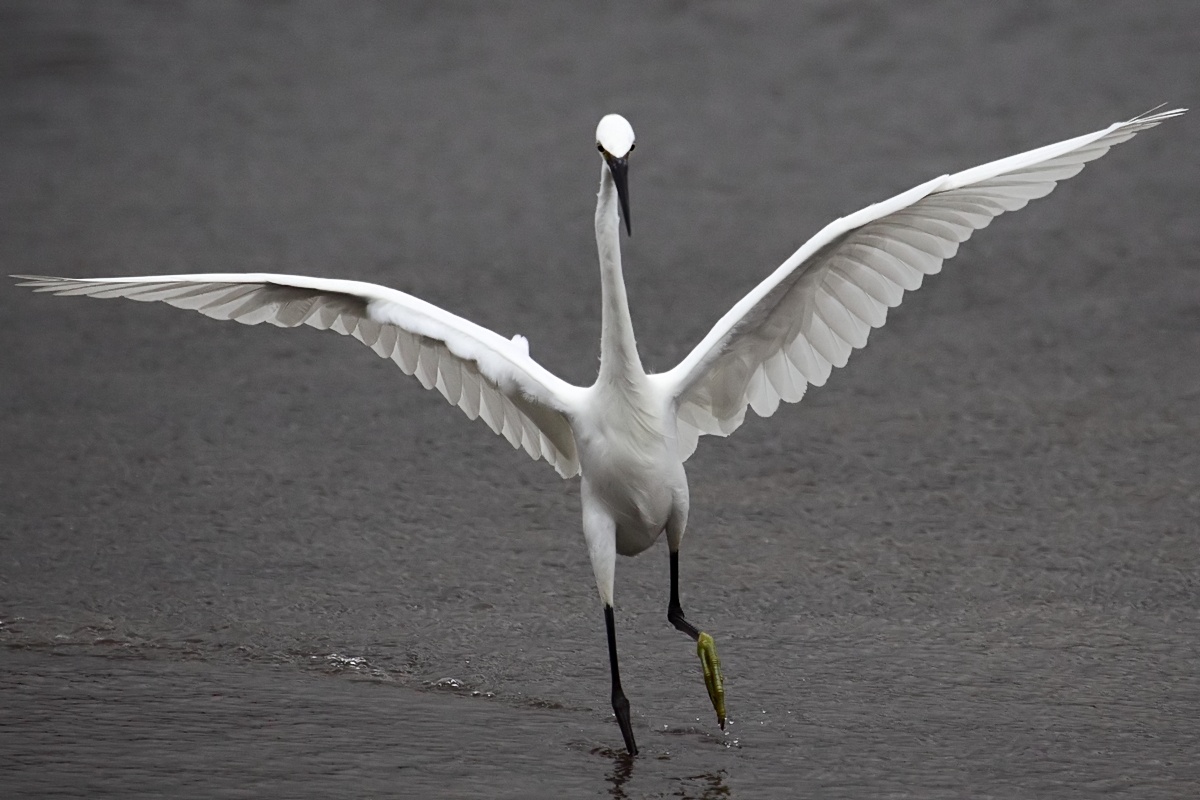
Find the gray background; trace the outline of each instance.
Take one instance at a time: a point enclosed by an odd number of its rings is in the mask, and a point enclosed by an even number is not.
[[[666,624],[666,547],[618,564],[618,635],[642,758],[623,760],[609,707],[602,617],[579,529],[578,491],[355,343],[329,334],[224,325],[166,307],[52,298],[0,286],[0,793],[6,796],[819,797],[1184,797],[1200,788],[1198,475],[1200,294],[1195,115],[1138,136],[1038,203],[983,230],[821,390],[724,440],[706,439],[691,462],[692,526],[684,551],[684,607],[717,638],[727,675],[731,728],[717,730],[690,643]],[[512,4],[0,3],[0,263],[4,271],[80,276],[197,271],[281,271],[363,279],[402,288],[506,334],[523,333],[544,365],[580,384],[594,377],[600,312],[591,219],[598,165],[591,136],[602,113],[621,111],[639,132],[631,178],[635,236],[625,243],[627,279],[643,358],[654,369],[671,367],[736,299],[827,221],[936,175],[1093,130],[1161,103],[1194,106],[1200,65],[1200,8],[1193,2]]]

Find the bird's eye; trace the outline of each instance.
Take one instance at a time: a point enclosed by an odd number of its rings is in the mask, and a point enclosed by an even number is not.
[[[636,143],[632,143],[629,148],[629,151],[632,152],[636,147]]]
[[[597,150],[601,152],[604,150],[603,145],[598,142],[597,145]]]

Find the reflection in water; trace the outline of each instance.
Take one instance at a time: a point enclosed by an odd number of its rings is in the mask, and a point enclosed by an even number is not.
[[[719,770],[714,773],[705,773],[680,779],[679,789],[670,796],[687,800],[714,800],[731,797],[731,789],[725,784],[726,770]],[[611,758],[613,762],[613,769],[605,779],[611,786],[608,793],[619,800],[628,800],[629,796],[624,789],[632,777],[637,759],[625,752],[607,748],[599,748],[592,751],[593,755],[602,755]]]
[[[606,781],[612,784],[609,792],[612,797],[624,799],[628,797],[624,790],[624,786],[632,777],[635,758],[627,752],[607,751],[614,763],[614,767],[611,773],[607,776]]]
[[[695,798],[695,800],[712,800],[731,797],[731,790],[724,782],[725,770],[720,770],[715,773],[708,773],[692,777],[687,780],[703,783],[702,794],[695,795],[688,793],[687,789],[697,787],[686,787],[680,797],[689,798]]]

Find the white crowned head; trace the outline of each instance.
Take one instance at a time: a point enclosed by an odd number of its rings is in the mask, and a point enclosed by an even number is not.
[[[635,148],[635,137],[632,127],[625,118],[617,114],[609,114],[602,118],[597,127],[596,136],[598,148],[611,174],[618,198],[627,233],[631,236],[631,224],[629,211],[628,168],[629,153]]]
[[[597,126],[596,137],[598,148],[604,153],[615,158],[624,158],[635,147],[635,134],[629,122],[619,114],[609,114],[602,118]]]

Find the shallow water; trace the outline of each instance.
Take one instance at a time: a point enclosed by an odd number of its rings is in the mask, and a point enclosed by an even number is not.
[[[225,326],[169,308],[42,297],[0,288],[0,794],[7,796],[815,797],[1182,797],[1200,789],[1199,553],[1194,526],[1200,506],[1197,231],[1200,203],[1190,115],[1124,144],[1055,194],[981,232],[822,389],[725,440],[706,440],[688,465],[694,506],[683,558],[684,608],[716,637],[728,681],[729,729],[717,729],[690,642],[666,624],[666,547],[618,563],[618,639],[642,757],[624,758],[609,708],[603,622],[579,529],[578,492],[363,349],[336,336]],[[1195,105],[1194,3],[990,4],[755,4],[560,9],[281,4],[41,4],[0,4],[0,259],[6,273],[99,274],[263,270],[361,278],[401,287],[505,333],[527,334],[535,357],[577,383],[592,379],[599,317],[590,219],[596,171],[588,138],[600,113],[620,109],[640,132],[626,273],[644,360],[669,367],[741,293],[826,221],[934,175],[1087,131],[1164,102]]]

